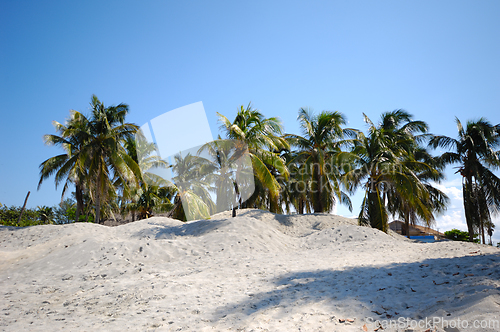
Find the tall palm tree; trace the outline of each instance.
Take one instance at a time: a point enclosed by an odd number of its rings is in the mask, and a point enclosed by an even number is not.
[[[128,155],[123,145],[125,140],[134,136],[138,129],[138,126],[131,123],[125,123],[125,118],[128,113],[128,105],[122,104],[106,107],[94,94],[91,99],[91,113],[92,117],[88,124],[88,136],[82,149],[82,154],[88,174],[87,179],[87,183],[92,200],[95,206],[95,221],[99,224],[101,215],[101,209],[104,203],[108,208],[116,196],[116,192],[112,181],[114,177],[123,179],[122,183],[126,184],[129,180],[137,183],[141,178],[141,172],[139,167],[132,157]]]
[[[433,148],[441,147],[452,151],[443,153],[440,157],[445,164],[458,164],[458,172],[462,177],[462,183],[465,214],[469,235],[469,241],[473,242],[475,227],[484,235],[483,226],[491,221],[491,214],[497,214],[500,210],[500,179],[492,172],[500,167],[500,153],[497,149],[500,145],[500,125],[493,125],[484,118],[474,121],[468,121],[465,129],[457,117],[458,139],[445,136],[434,136],[429,143]]]
[[[264,192],[259,192],[259,188],[265,190],[269,197],[269,203],[268,208],[273,212],[278,212],[280,209],[278,202],[280,191],[280,186],[276,178],[276,173],[288,178],[289,172],[284,162],[277,152],[288,148],[287,142],[281,137],[283,128],[280,119],[273,117],[267,118],[258,110],[252,108],[251,103],[245,108],[241,105],[233,122],[226,117],[218,113],[219,119],[221,123],[221,130],[225,132],[227,138],[244,142],[247,146],[255,176],[256,194],[264,195]],[[257,195],[252,195],[252,197],[246,202],[247,206],[257,199]]]
[[[289,163],[298,166],[294,174],[296,185],[303,185],[304,189],[308,190],[314,212],[330,212],[333,208],[337,199],[346,204],[352,210],[350,199],[340,188],[340,175],[337,163],[337,157],[341,150],[341,146],[349,142],[343,139],[354,134],[354,130],[341,128],[346,124],[346,117],[341,113],[324,111],[317,115],[313,115],[308,109],[300,108],[298,118],[304,136],[289,134],[284,136],[291,146],[299,149]],[[299,213],[303,213],[303,204],[299,209]]]
[[[423,121],[413,121],[410,114],[402,110],[383,113],[380,124],[376,125],[364,114],[365,120],[369,125],[368,137],[359,132],[354,148],[350,152],[340,154],[341,159],[346,168],[355,165],[353,169],[346,169],[346,173],[344,178],[345,184],[352,192],[360,186],[364,186],[365,194],[359,216],[359,224],[368,225],[386,232],[388,228],[388,216],[392,213],[400,212],[408,221],[411,213],[415,213],[429,221],[433,212],[432,207],[424,203],[431,201],[431,193],[425,183],[419,178],[419,174],[425,174],[425,178],[439,180],[439,170],[425,162],[416,159],[417,143],[426,138],[427,126]],[[390,202],[394,200],[398,202],[388,206],[386,201]]]

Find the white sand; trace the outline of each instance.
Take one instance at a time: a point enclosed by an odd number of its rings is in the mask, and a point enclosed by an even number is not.
[[[398,235],[388,235],[373,229],[356,226],[355,220],[329,215],[281,216],[256,210],[244,210],[235,218],[230,218],[230,212],[216,215],[212,219],[186,223],[159,217],[114,227],[80,223],[61,226],[48,225],[25,228],[0,227],[0,331],[147,331],[364,331],[374,331],[377,325],[370,320],[423,319],[427,317],[443,317],[452,323],[458,320],[469,322],[469,329],[435,329],[439,331],[497,331],[496,327],[472,328],[474,320],[500,320],[500,249],[467,243],[447,242],[427,244],[410,241]],[[378,331],[407,331],[400,325]],[[425,331],[427,327],[417,328],[413,331]]]

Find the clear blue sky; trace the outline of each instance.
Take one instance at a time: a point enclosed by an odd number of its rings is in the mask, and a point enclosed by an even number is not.
[[[60,201],[60,191],[56,191],[50,179],[37,191],[39,164],[44,160],[59,153],[57,148],[44,146],[42,136],[53,131],[52,120],[63,122],[71,109],[87,112],[91,94],[95,94],[107,105],[123,102],[130,105],[129,121],[141,124],[167,111],[199,101],[203,102],[213,134],[218,130],[216,111],[232,117],[239,105],[251,102],[267,116],[280,116],[287,132],[298,132],[297,110],[304,105],[315,110],[337,110],[346,114],[352,127],[363,129],[362,111],[376,121],[382,112],[402,108],[414,114],[415,118],[427,121],[433,133],[456,136],[455,116],[463,120],[484,116],[494,123],[499,123],[500,92],[500,1],[185,1],[79,1],[4,1],[0,3],[0,117],[1,121],[0,202],[9,205],[21,205],[28,190],[32,192],[27,206],[54,205]],[[461,212],[457,204],[437,226],[442,230],[457,222]],[[446,186],[450,192],[461,187],[451,168]]]

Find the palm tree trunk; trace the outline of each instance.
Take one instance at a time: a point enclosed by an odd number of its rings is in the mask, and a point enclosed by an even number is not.
[[[470,205],[474,204],[472,194],[471,196],[472,182],[472,176],[467,176],[463,185],[463,191],[464,207],[469,236],[469,242],[473,242],[474,238],[474,218],[472,209]]]
[[[236,217],[236,211],[237,207],[241,208],[241,200],[238,200],[238,197],[240,197],[239,189],[238,185],[236,181],[233,182],[234,186],[235,193],[237,200],[236,198],[236,203],[233,202],[232,216],[233,218]]]
[[[101,189],[100,182],[100,174],[98,174],[97,183],[97,188],[95,198],[96,209],[95,214],[95,223],[100,224],[100,209],[101,205],[100,198],[100,193]]]
[[[479,231],[481,235],[481,239],[483,244],[486,244],[485,239],[485,232],[484,227],[485,229],[484,223],[486,219],[487,219],[489,214],[487,210],[488,208],[485,202],[484,194],[480,192],[479,186],[477,182],[477,179],[475,179],[473,189],[476,204],[475,205],[477,209],[477,216],[479,219]]]
[[[99,195],[97,195],[96,200],[96,209],[95,222],[98,224],[100,224],[100,200]]]
[[[387,212],[385,207],[382,203],[382,197],[378,191],[368,192],[368,204],[369,216],[370,220],[369,221],[372,228],[375,228],[387,233],[388,219]]]
[[[313,193],[314,197],[313,202],[314,213],[321,213],[325,211],[323,211],[322,196],[322,183],[320,183],[321,179],[319,172],[318,165],[313,165],[313,179],[311,189]]]
[[[298,205],[298,214],[304,214],[304,203],[302,198],[299,198]]]
[[[405,226],[407,238],[410,239],[410,215],[408,210],[406,211],[405,212]]]
[[[83,211],[83,192],[82,188],[80,184],[76,184],[75,190],[75,194],[77,202],[77,206],[75,216],[75,221],[78,222],[79,220],[80,215]]]
[[[482,218],[480,221],[480,229],[482,241],[482,244],[486,244],[485,238],[484,223]]]

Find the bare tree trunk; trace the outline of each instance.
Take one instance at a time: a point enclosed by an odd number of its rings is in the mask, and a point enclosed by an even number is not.
[[[28,192],[25,199],[24,203],[19,216],[18,219],[17,223],[19,224],[20,222],[25,209],[25,207],[27,203],[30,193],[30,191],[28,191]]]

